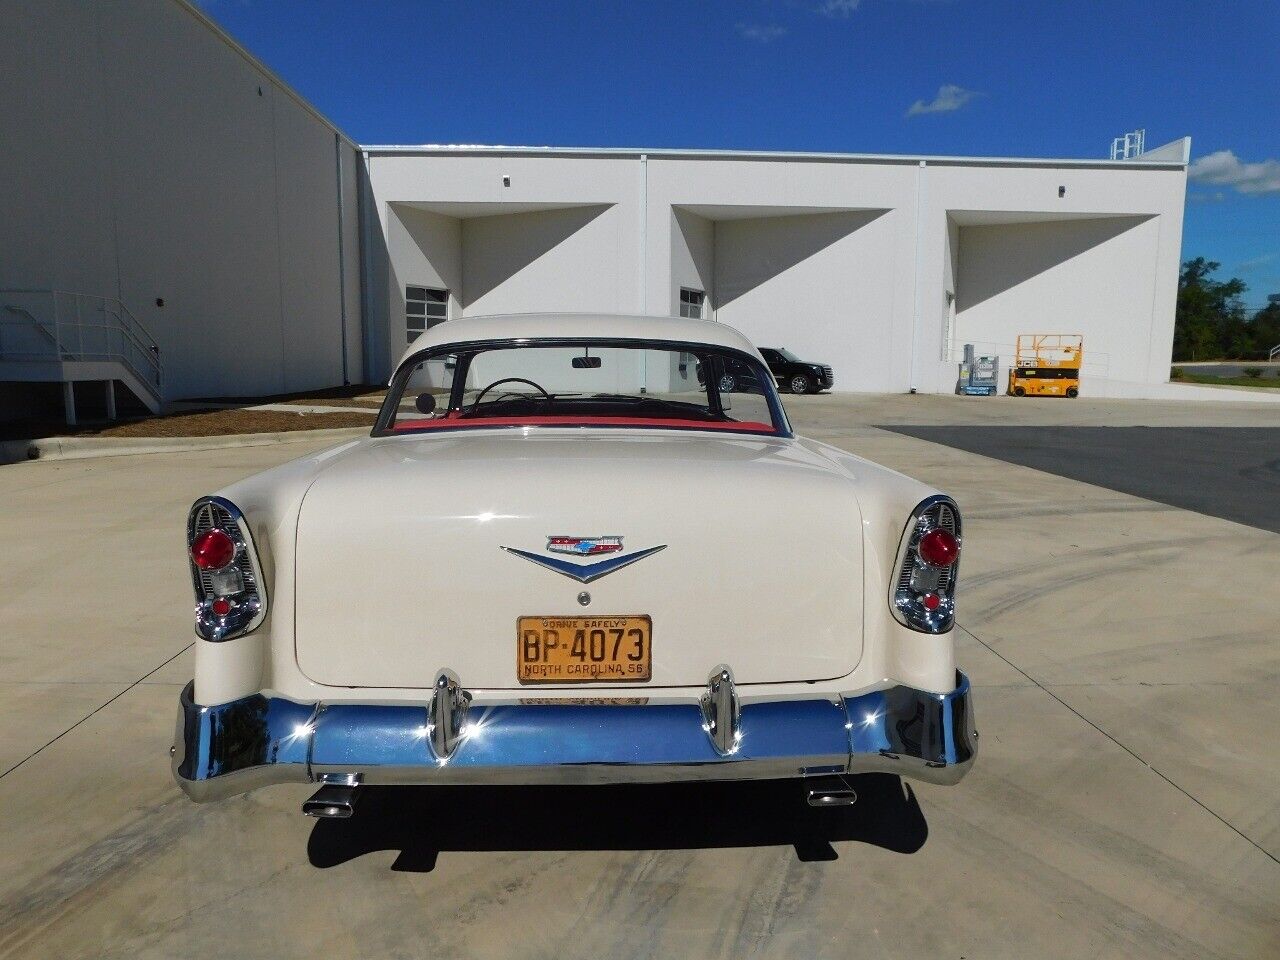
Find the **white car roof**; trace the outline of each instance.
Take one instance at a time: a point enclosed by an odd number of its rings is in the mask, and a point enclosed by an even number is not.
[[[574,313],[542,313],[538,314],[514,314],[459,318],[438,324],[413,341],[401,357],[397,367],[412,355],[428,348],[449,344],[491,340],[499,341],[529,338],[612,338],[668,341],[732,348],[759,357],[756,347],[736,329],[714,321],[654,316]]]

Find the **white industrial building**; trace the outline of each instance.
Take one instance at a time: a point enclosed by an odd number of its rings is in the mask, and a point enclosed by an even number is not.
[[[7,148],[0,159],[0,398],[9,414],[25,412],[59,383],[116,380],[153,406],[190,397],[260,396],[384,379],[413,333],[460,316],[519,311],[581,311],[702,316],[738,327],[760,345],[783,347],[836,368],[837,390],[951,392],[964,343],[1009,362],[1019,333],[1080,333],[1085,337],[1084,392],[1095,395],[1154,396],[1167,391],[1189,146],[1184,139],[1121,161],[638,150],[356,145],[185,0],[118,0],[109,5],[53,0],[7,8],[0,57],[10,67],[0,103]],[[101,395],[82,384],[74,397]]]
[[[1085,335],[1085,378],[1110,394],[1168,381],[1189,143],[1183,139],[1130,162],[663,151],[448,147],[364,147],[370,219],[366,242],[369,375],[381,379],[421,322],[423,297],[438,318],[520,311],[581,311],[702,316],[735,326],[760,345],[779,346],[834,366],[842,390],[952,392],[963,343],[1010,359],[1020,333],[1079,333]]]

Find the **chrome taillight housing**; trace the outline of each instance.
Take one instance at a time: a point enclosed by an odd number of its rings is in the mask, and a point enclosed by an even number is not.
[[[256,550],[244,514],[233,504],[224,498],[212,496],[198,499],[190,510],[187,529],[188,554],[196,600],[195,613],[195,633],[204,640],[223,641],[249,633],[261,624],[267,611],[267,595]]]
[[[903,534],[895,565],[896,577],[890,588],[889,604],[895,618],[905,626],[917,631],[939,634],[952,629],[955,613],[955,592],[961,541],[961,518],[955,502],[946,496],[933,496],[923,501],[914,509]]]

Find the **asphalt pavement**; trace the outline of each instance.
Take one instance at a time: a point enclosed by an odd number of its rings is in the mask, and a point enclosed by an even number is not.
[[[1192,511],[1280,533],[1280,427],[1164,427],[897,425],[886,429]]]

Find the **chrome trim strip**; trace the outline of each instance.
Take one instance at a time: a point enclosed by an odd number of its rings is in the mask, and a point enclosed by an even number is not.
[[[438,758],[430,742],[428,705],[421,703],[301,703],[260,694],[213,707],[193,704],[193,683],[181,692],[172,768],[177,783],[195,801],[219,800],[274,782],[315,782],[331,774],[358,775],[361,784],[458,784],[607,783],[763,779],[881,771],[941,784],[957,783],[972,764],[977,749],[969,680],[957,672],[957,689],[941,695],[900,686],[844,698],[741,700],[736,751],[722,755],[705,732],[701,701],[614,705],[583,704],[471,703],[450,755]]]

